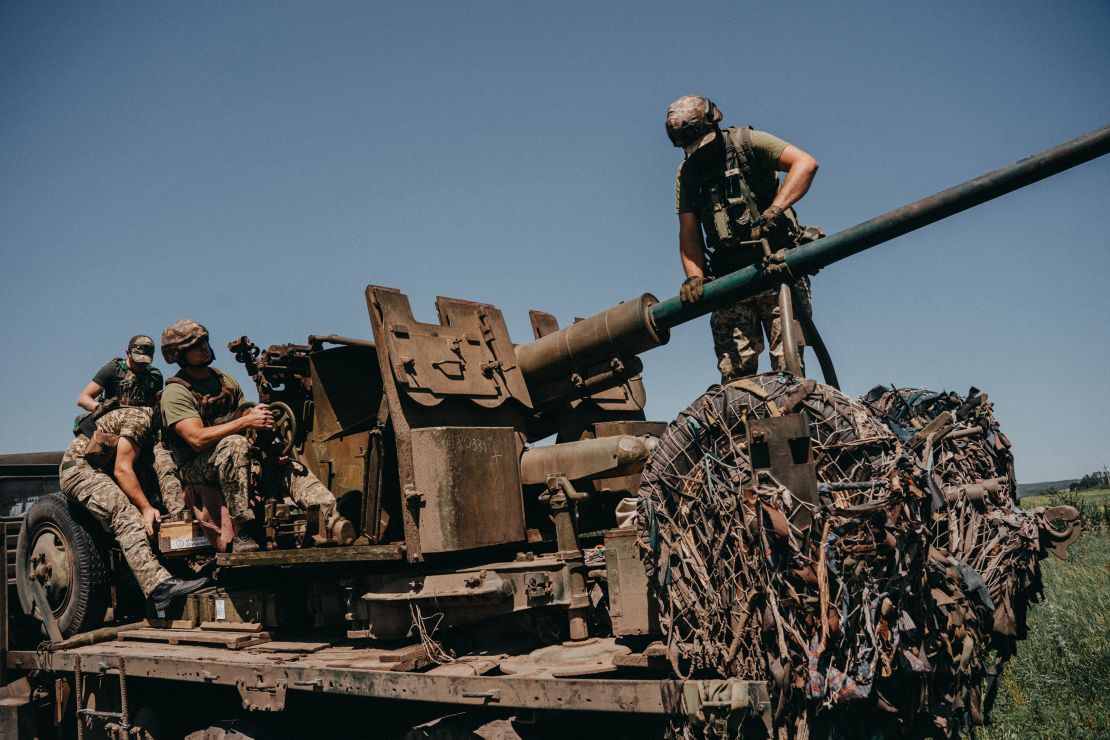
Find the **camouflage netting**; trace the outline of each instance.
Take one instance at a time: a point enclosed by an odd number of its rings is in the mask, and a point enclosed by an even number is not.
[[[639,533],[674,671],[684,678],[736,677],[770,682],[775,736],[855,736],[862,727],[889,734],[950,737],[982,721],[984,706],[989,709],[1001,667],[1025,633],[1026,608],[1041,592],[1039,562],[1049,547],[1064,548],[1074,532],[1052,529],[1048,518],[1069,518],[1068,512],[1018,509],[1011,454],[984,395],[877,388],[859,402],[814,381],[770,374],[711,389],[671,423],[644,472]],[[808,421],[820,503],[806,504],[764,470],[753,480],[745,420],[801,412]]]

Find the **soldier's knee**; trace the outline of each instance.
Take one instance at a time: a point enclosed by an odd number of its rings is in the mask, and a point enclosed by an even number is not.
[[[250,444],[244,436],[235,434],[222,438],[213,452],[213,462],[220,465],[228,465],[234,467],[246,465],[250,449]]]
[[[250,444],[244,435],[233,434],[223,438],[217,446],[224,450],[233,453],[245,453],[250,449]]]

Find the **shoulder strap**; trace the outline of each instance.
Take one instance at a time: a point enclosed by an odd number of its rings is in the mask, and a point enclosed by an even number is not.
[[[750,127],[740,128],[741,147],[734,146],[732,134],[736,129],[731,127],[722,132],[726,150],[726,177],[737,176],[741,193],[752,219],[757,218],[761,212],[752,193],[750,185],[752,172],[751,163],[753,154],[750,139]]]
[[[750,181],[754,174],[752,169],[755,158],[751,137],[752,127],[749,125],[739,129],[741,145],[740,149],[741,165],[746,176]]]
[[[183,377],[175,374],[169,378],[164,380],[165,384],[181,384],[186,386],[190,391],[197,392],[194,384],[187,377]],[[229,385],[223,372],[217,369],[212,369],[221,384],[221,389]]]

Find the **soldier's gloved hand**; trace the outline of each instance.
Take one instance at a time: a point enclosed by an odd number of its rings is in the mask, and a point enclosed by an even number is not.
[[[774,247],[775,240],[787,230],[787,220],[781,207],[771,206],[762,213],[758,223],[753,230],[753,238],[758,239],[769,239]]]
[[[688,276],[680,287],[679,296],[682,303],[694,303],[701,299],[703,292],[703,287],[705,280],[703,276]]]

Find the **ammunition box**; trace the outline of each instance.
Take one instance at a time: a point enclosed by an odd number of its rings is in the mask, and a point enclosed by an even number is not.
[[[240,590],[229,592],[221,588],[200,595],[198,599],[200,621],[216,623],[257,623],[268,629],[298,625],[307,621],[308,616],[303,599],[298,598],[293,590],[280,588]]]
[[[164,522],[159,528],[158,535],[158,549],[164,556],[176,557],[215,551],[205,535],[201,526],[195,521]]]

